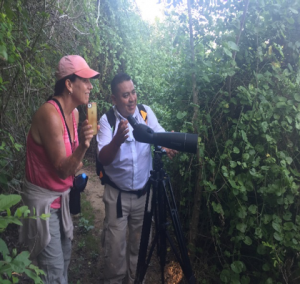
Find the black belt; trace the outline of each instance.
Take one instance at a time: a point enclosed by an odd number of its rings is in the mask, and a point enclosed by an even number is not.
[[[148,187],[146,186],[147,184],[147,182],[143,189],[140,190],[128,191],[118,189],[119,191],[117,202],[117,218],[121,218],[123,217],[122,208],[121,196],[121,192],[126,193],[132,194],[136,194],[138,197],[139,198],[147,193]]]

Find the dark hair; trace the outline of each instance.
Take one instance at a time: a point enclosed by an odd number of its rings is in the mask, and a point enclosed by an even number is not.
[[[118,85],[123,82],[126,81],[130,81],[131,79],[131,78],[128,74],[124,73],[120,73],[116,75],[113,79],[111,83],[111,91],[113,95],[116,95],[118,91]]]
[[[75,78],[80,78],[80,77],[74,74],[70,74],[72,75],[69,75],[61,79],[56,82],[54,90],[54,95],[52,96],[61,96],[63,92],[65,87],[65,83],[68,78],[71,82],[73,82],[77,79]]]

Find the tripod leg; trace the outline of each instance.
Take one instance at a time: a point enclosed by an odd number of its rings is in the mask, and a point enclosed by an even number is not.
[[[180,264],[182,269],[185,276],[191,284],[197,283],[195,277],[193,273],[187,249],[185,244],[183,235],[179,219],[172,187],[168,177],[163,181],[164,194],[166,199],[167,207],[168,207],[174,230],[176,239],[180,254],[180,259],[179,254],[175,251],[174,244],[170,241],[170,243],[177,258]],[[168,234],[169,241],[171,239]]]
[[[158,192],[157,196],[158,196],[157,200],[158,210],[158,227],[159,225],[158,232],[159,236],[158,245],[158,255],[160,260],[161,274],[161,278],[162,284],[164,284],[164,270],[166,262],[166,253],[167,251],[166,236],[167,219],[166,214],[166,198],[163,189],[161,188],[162,184],[160,183],[158,188]]]
[[[151,173],[151,183],[153,186],[153,193],[150,212],[148,209],[149,197],[149,191],[147,194],[145,212],[141,238],[139,255],[136,275],[135,284],[142,284],[148,266],[154,249],[155,244],[157,244],[157,251],[160,261],[162,283],[164,283],[164,270],[166,262],[166,251],[167,253],[166,239],[168,239],[177,259],[180,264],[184,274],[190,284],[195,284],[196,280],[194,275],[192,269],[180,224],[176,206],[175,200],[169,178],[162,168],[161,155],[164,153],[155,145],[154,156],[154,169]],[[167,211],[167,207],[174,228],[177,245],[179,248],[179,253],[176,251],[174,243],[167,232],[167,228],[168,224],[167,219]],[[153,212],[154,212],[156,235],[152,242],[147,259],[146,259]],[[150,188],[150,178],[148,182]]]
[[[145,206],[145,211],[144,215],[142,231],[141,236],[139,253],[137,267],[136,271],[135,284],[139,284],[143,282],[144,277],[146,273],[147,268],[150,261],[150,260],[149,256],[146,263],[146,260],[147,252],[152,221],[153,211],[155,199],[155,194],[153,189],[152,201],[151,199],[150,201],[150,190],[151,184],[149,180],[147,185],[148,187],[147,194]],[[150,211],[149,208],[149,200],[151,205]],[[153,251],[153,249],[150,250]]]

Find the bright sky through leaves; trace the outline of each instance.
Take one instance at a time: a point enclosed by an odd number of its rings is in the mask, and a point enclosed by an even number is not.
[[[135,1],[137,5],[140,10],[142,18],[147,21],[151,23],[153,23],[154,22],[156,17],[160,18],[161,20],[163,17],[163,4],[157,4],[158,0],[135,0]]]

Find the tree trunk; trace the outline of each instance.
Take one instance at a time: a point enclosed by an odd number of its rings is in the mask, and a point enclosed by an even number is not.
[[[193,32],[192,19],[191,8],[191,4],[190,0],[187,0],[188,10],[189,27],[190,37],[191,62],[192,72],[192,89],[193,103],[195,104],[194,109],[193,117],[192,121],[195,134],[198,133],[198,121],[199,107],[198,92],[196,79],[195,68],[195,63],[196,65],[195,58],[194,43]],[[193,246],[195,246],[198,233],[198,226],[200,214],[200,208],[202,193],[202,189],[200,186],[200,182],[202,178],[202,168],[200,165],[198,169],[197,180],[194,192],[194,202],[190,224],[189,243]],[[201,166],[200,156],[199,158],[199,151],[197,154],[197,158]],[[194,254],[192,253],[191,257],[193,258]]]

